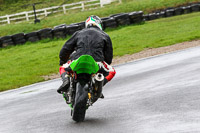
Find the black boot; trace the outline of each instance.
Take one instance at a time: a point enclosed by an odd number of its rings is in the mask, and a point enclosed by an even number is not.
[[[108,82],[108,81],[105,77],[104,79],[103,86],[105,86]]]
[[[68,72],[63,72],[65,73],[61,74],[61,76],[63,83],[57,90],[57,92],[61,94],[63,92],[67,92],[70,85],[69,76],[67,73]]]

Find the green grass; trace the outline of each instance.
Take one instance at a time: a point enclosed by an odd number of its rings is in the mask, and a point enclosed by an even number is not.
[[[41,3],[36,5],[36,9],[46,8],[49,7],[54,6],[58,6],[64,4],[78,2],[82,0],[0,0],[0,7],[1,5],[0,12],[0,16],[3,16],[7,14],[12,14],[21,12],[25,11],[29,11],[33,10],[33,7],[31,5],[34,3],[43,2]],[[25,6],[28,5],[30,6]]]
[[[154,48],[166,46],[174,44],[180,42],[188,41],[200,38],[200,13],[193,13],[195,14],[187,15],[183,15],[181,16],[164,19],[160,19],[148,22],[147,22],[143,25],[139,25],[131,26],[124,28],[123,27],[113,31],[109,32],[113,40],[114,48],[114,55],[116,56],[120,56],[126,54],[130,54],[138,52],[143,50],[146,48]]]
[[[122,4],[116,3],[109,5],[105,6],[104,8],[100,8],[93,10],[81,12],[79,10],[73,11],[71,11],[65,15],[63,14],[52,15],[41,20],[41,23],[37,24],[33,24],[33,20],[30,24],[30,22],[25,22],[17,24],[4,25],[0,25],[0,36],[12,35],[13,34],[22,32],[27,33],[41,29],[50,27],[51,28],[57,25],[63,24],[64,23],[69,24],[82,21],[85,21],[86,18],[91,15],[97,15],[101,17],[106,17],[111,15],[109,14],[112,14],[124,12],[129,12],[141,10],[145,12],[145,13],[150,12],[153,10],[163,8],[181,5],[190,2],[195,2],[199,0],[122,0],[123,2]]]
[[[153,48],[166,46],[181,42],[188,41],[196,39],[200,39],[200,24],[199,26],[200,18],[200,12],[196,13],[168,18],[160,19],[152,21],[146,22],[140,25],[135,25],[120,27],[116,29],[107,29],[106,31],[110,36],[113,43],[114,52],[114,56],[121,56],[125,54],[132,54],[141,51],[146,48]],[[43,75],[47,75],[59,72],[59,60],[58,56],[61,48],[65,41],[65,40],[60,39],[51,41],[49,40],[44,40],[31,44],[32,43],[27,43],[24,45],[13,46],[1,49],[0,50],[0,91],[16,88],[37,82],[44,81]]]
[[[84,0],[0,0],[0,16],[3,16],[7,14],[11,14],[18,13],[20,12],[33,10],[31,5],[34,3],[43,2],[41,3],[36,5],[36,9],[46,8],[49,7],[54,6],[58,6],[64,4],[77,2],[82,1],[86,1]],[[146,3],[144,4],[149,3],[156,3],[155,6],[161,5],[158,3],[163,3],[162,6],[168,6],[173,0],[148,0],[144,2]],[[122,0],[123,3],[132,2],[136,3],[134,5],[142,2],[145,0]],[[199,0],[175,0],[176,1],[172,3],[181,3],[186,2],[197,1]],[[26,6],[26,5],[30,5],[31,6]],[[131,8],[131,6],[128,7]],[[145,4],[144,7],[146,6]]]

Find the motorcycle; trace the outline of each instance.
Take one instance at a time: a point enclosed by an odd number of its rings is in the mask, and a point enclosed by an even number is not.
[[[73,61],[70,65],[70,69],[72,70],[72,73],[70,73],[70,84],[69,91],[67,92],[63,92],[63,96],[66,101],[66,103],[70,106],[72,119],[77,122],[79,122],[84,121],[86,112],[87,109],[102,96],[102,90],[104,77],[103,74],[98,72],[99,71],[99,67],[95,60],[94,60],[92,56],[88,55],[83,55],[78,58],[78,59]]]

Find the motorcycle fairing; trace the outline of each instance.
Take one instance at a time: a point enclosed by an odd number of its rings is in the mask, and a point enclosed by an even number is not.
[[[93,74],[98,72],[99,68],[98,64],[96,62],[93,58],[92,56],[88,55],[84,55],[80,56],[76,61],[75,59],[70,65],[71,69],[78,74],[82,73]]]

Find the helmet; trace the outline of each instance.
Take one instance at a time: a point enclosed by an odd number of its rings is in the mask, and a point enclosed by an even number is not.
[[[86,21],[85,24],[86,29],[87,28],[91,26],[95,26],[102,30],[102,22],[100,18],[98,16],[92,15],[93,16],[89,16]]]

